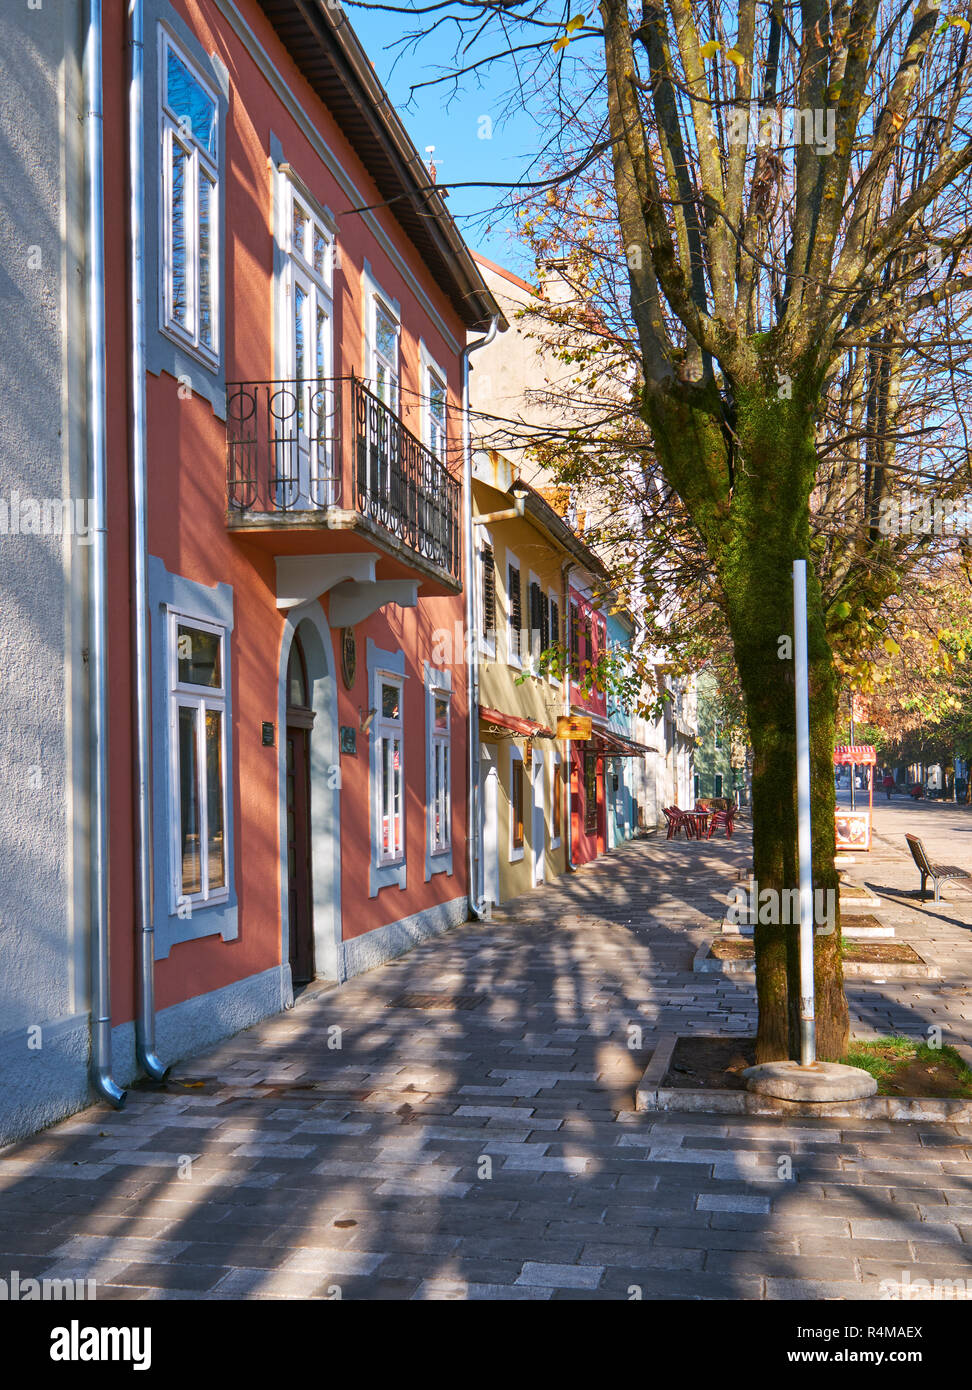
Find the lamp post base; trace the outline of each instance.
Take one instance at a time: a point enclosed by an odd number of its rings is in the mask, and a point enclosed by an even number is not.
[[[746,1069],[742,1074],[750,1091],[779,1099],[808,1102],[822,1102],[864,1099],[875,1094],[878,1085],[875,1078],[862,1069],[836,1063],[818,1061],[807,1067],[793,1061],[779,1061],[760,1064]]]

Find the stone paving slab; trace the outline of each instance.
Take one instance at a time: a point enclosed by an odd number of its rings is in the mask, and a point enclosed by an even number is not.
[[[636,1086],[660,1037],[673,1032],[746,1034],[755,1026],[753,980],[692,974],[693,956],[721,919],[728,891],[751,857],[744,826],[731,841],[639,840],[499,911],[491,923],[469,923],[348,984],[305,992],[293,1009],[182,1063],[166,1087],[135,1086],[124,1112],[93,1109],[0,1152],[0,1276],[95,1277],[104,1298],[448,1300],[679,1299],[879,1299],[890,1281],[972,1279],[972,1125],[842,1118],[634,1112]],[[848,982],[856,1035],[941,1028],[944,1041],[972,1042],[972,897],[919,904],[902,834],[916,823],[933,856],[961,862],[972,812],[891,804],[875,808],[877,858],[860,856],[848,875],[874,891],[897,932],[942,969],[942,981]],[[332,1026],[342,1028],[340,1051],[327,1047]]]

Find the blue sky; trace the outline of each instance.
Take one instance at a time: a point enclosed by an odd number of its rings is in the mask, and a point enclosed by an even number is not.
[[[422,22],[420,18],[347,5],[352,24],[418,150],[424,156],[426,147],[434,144],[438,181],[447,185],[450,179],[512,182],[520,177],[541,143],[541,133],[530,115],[505,101],[508,80],[501,69],[487,69],[481,80],[466,77],[464,89],[450,99],[446,86],[426,87],[410,98],[410,84],[429,79],[450,64],[455,40],[445,33],[424,37],[416,51],[404,52],[392,46],[394,40]],[[487,188],[456,189],[449,197],[449,207],[470,246],[492,260],[524,275],[532,270],[532,259],[512,235],[512,220],[503,212],[491,217],[487,215],[502,196],[499,190]]]

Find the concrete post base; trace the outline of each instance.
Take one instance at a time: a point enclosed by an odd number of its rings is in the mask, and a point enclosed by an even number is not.
[[[806,1102],[825,1102],[863,1099],[874,1095],[877,1089],[876,1079],[862,1069],[829,1062],[817,1062],[807,1068],[793,1061],[776,1061],[747,1068],[742,1074],[746,1080],[748,1090],[779,1099]]]

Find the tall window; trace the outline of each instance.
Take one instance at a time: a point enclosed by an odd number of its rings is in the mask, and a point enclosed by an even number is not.
[[[597,757],[593,754],[587,754],[585,758],[585,830],[589,833],[595,832],[597,828]]]
[[[447,392],[445,382],[440,373],[431,367],[426,368],[426,398],[424,403],[425,417],[425,437],[428,448],[440,462],[445,463],[447,442],[446,431],[446,408]]]
[[[515,755],[511,762],[511,851],[522,851],[524,844],[524,789],[525,777],[523,760]]]
[[[495,560],[493,548],[485,541],[480,549],[482,610],[481,614],[483,638],[487,647],[495,648],[496,609],[495,600]]]
[[[562,834],[562,824],[563,780],[561,768],[561,759],[559,754],[555,754],[552,769],[552,793],[551,797],[552,813],[551,844],[553,848],[560,845]]]
[[[451,843],[451,797],[450,774],[451,710],[450,691],[433,686],[429,691],[428,730],[430,769],[429,802],[429,836],[431,853],[436,854],[447,850]]]
[[[561,640],[560,609],[558,600],[551,595],[549,599],[549,641],[552,646],[557,647]],[[551,680],[557,679],[552,670],[549,674]]]
[[[518,665],[522,659],[521,644],[522,616],[522,595],[521,574],[518,564],[508,563],[507,585],[508,603],[508,661]]]
[[[579,635],[579,611],[577,605],[571,604],[569,610],[569,638],[570,672],[576,681],[580,672]]]
[[[218,99],[214,91],[163,30],[161,34],[161,142],[163,242],[161,300],[162,326],[213,365],[218,361],[218,207],[219,185],[218,142]]]
[[[378,864],[399,863],[404,857],[402,681],[391,676],[381,675],[378,684],[380,701],[373,734],[378,744],[378,812],[380,819],[378,849]]]
[[[391,409],[397,412],[399,396],[399,346],[400,324],[391,306],[379,294],[372,294],[371,301],[370,365],[369,372],[374,393]]]
[[[225,831],[227,819],[225,628],[169,612],[170,757],[170,829],[174,851],[172,858],[173,912],[186,902],[204,904],[228,897]]]
[[[286,416],[286,407],[292,403],[295,414],[293,431],[281,430],[287,437],[277,446],[280,456],[276,461],[280,506],[332,505],[337,499],[334,419],[336,406],[333,383],[333,282],[334,234],[288,178],[285,183],[287,269],[285,277],[284,376],[295,383],[277,402],[281,417]]]

